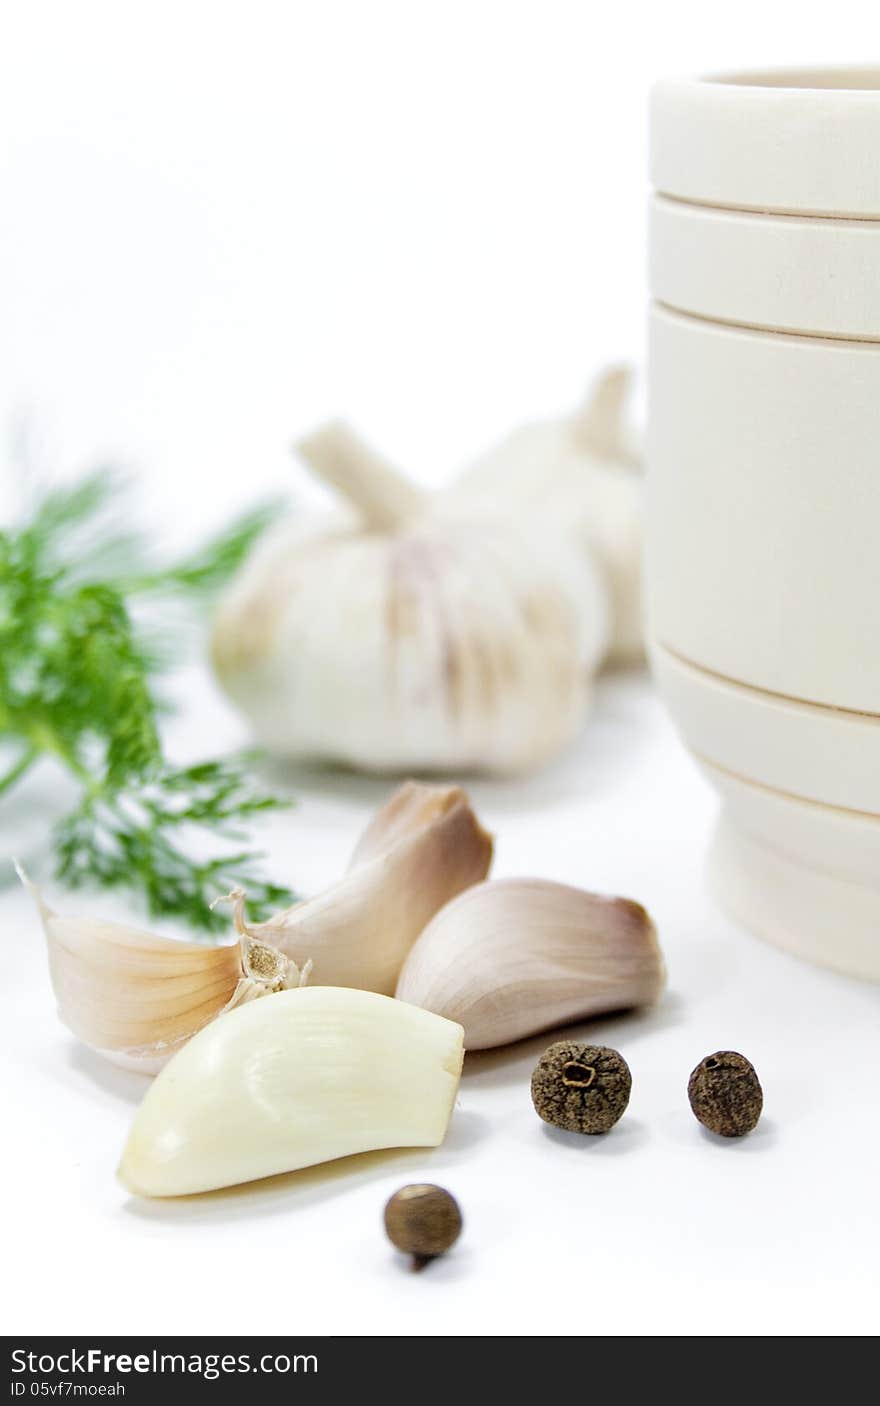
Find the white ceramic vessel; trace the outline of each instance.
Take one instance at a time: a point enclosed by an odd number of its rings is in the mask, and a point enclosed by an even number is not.
[[[668,79],[655,85],[651,99],[651,182],[659,193],[698,203],[757,211],[879,219],[880,211],[880,69],[799,70],[729,74],[697,79]]]
[[[655,307],[651,319],[651,411],[648,495],[650,526],[650,609],[655,637],[684,658],[737,681],[806,701],[880,714],[880,404],[880,343],[827,340],[734,328]],[[876,232],[880,279],[880,222]]]
[[[651,284],[655,301],[693,315],[754,328],[829,337],[877,340],[880,326],[880,284],[876,232],[873,221],[757,214],[731,210],[718,210],[655,195],[650,208]]]
[[[750,781],[810,800],[869,814],[876,809],[880,786],[880,717],[829,709],[784,698],[727,680],[681,660],[656,642],[651,649],[652,668],[668,705],[695,756]]]
[[[648,596],[655,674],[683,738],[721,795],[724,808],[712,860],[712,885],[726,908],[755,931],[804,957],[866,977],[880,976],[880,71],[748,75],[660,83],[652,98],[651,280],[655,302],[651,318]]]
[[[727,911],[756,934],[808,960],[875,981],[879,978],[877,949],[880,926],[880,822],[877,817],[810,803],[743,781],[704,763],[704,772],[722,797],[723,807],[710,858],[710,877],[716,896]]]

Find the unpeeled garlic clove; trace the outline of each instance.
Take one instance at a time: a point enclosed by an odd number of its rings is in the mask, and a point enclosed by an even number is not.
[[[171,939],[108,921],[58,915],[47,906],[40,891],[18,864],[16,870],[38,905],[47,942],[51,978],[61,1020],[81,1041],[116,1064],[154,1075],[189,1038],[224,1011],[268,993],[298,985],[309,973],[300,973],[292,961],[263,942],[245,936],[231,944],[220,945]]]
[[[158,1197],[184,1195],[241,1183],[364,1151],[396,1147],[436,1146],[445,1136],[459,1082],[463,1056],[462,1030],[457,1024],[375,993],[332,987],[306,987],[234,1011],[193,1038],[151,1086],[137,1114],[123,1154],[119,1175],[124,1185],[135,1194]]]
[[[235,895],[234,921],[238,934],[266,941],[298,963],[312,960],[317,984],[354,987],[392,995],[403,962],[414,941],[436,912],[453,897],[486,877],[492,860],[493,840],[480,824],[462,787],[431,785],[408,781],[398,788],[373,819],[356,848],[345,876],[318,896],[294,906],[261,924],[246,923],[243,891]]]
[[[665,983],[665,971],[654,924],[642,905],[627,899],[601,896],[554,882],[529,879],[503,879],[476,885],[445,907],[431,921],[413,947],[399,977],[396,997],[457,1021],[464,1027],[467,1050],[493,1048],[578,1019],[655,1002]]]
[[[480,826],[471,808],[467,792],[459,785],[423,783],[409,780],[398,786],[368,824],[350,857],[348,868],[352,869],[363,863],[386,855],[397,846],[425,833],[452,813],[480,838],[480,854],[491,859],[492,840]]]

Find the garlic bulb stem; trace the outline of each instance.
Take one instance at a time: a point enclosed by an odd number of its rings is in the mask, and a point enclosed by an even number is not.
[[[643,465],[642,456],[628,429],[625,411],[632,391],[633,375],[632,368],[626,365],[608,367],[590,388],[581,406],[575,413],[570,422],[574,439],[579,448],[624,467],[641,471]]]
[[[317,478],[335,489],[360,512],[365,526],[374,531],[389,531],[417,518],[425,509],[427,496],[366,443],[343,421],[333,420],[297,442],[296,449]]]

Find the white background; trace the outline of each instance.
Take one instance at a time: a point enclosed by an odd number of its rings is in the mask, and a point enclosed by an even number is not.
[[[659,73],[770,63],[869,60],[880,53],[880,26],[870,5],[683,4],[488,3],[58,4],[6,3],[0,65],[0,411],[12,450],[63,474],[111,456],[144,476],[143,515],[169,543],[211,525],[263,488],[295,488],[290,439],[329,412],[343,411],[418,478],[434,484],[519,419],[568,407],[603,360],[642,356],[646,88]],[[0,899],[5,939],[2,1028],[5,1149],[0,1164],[5,1221],[6,1332],[836,1334],[877,1329],[877,990],[804,967],[736,932],[710,907],[700,874],[715,801],[686,761],[644,681],[605,682],[581,745],[530,782],[474,784],[475,799],[499,839],[497,873],[533,872],[640,897],[656,912],[670,967],[670,993],[654,1014],[596,1023],[589,1036],[622,1048],[634,1071],[632,1108],[608,1139],[572,1140],[546,1132],[529,1107],[528,1074],[545,1040],[469,1060],[450,1137],[438,1153],[385,1155],[181,1204],[130,1201],[111,1175],[143,1084],[79,1050],[54,1019],[37,926],[22,897],[8,889]],[[275,868],[306,892],[331,879],[384,788],[376,782],[297,776],[298,811],[267,833]],[[402,1180],[442,1180],[461,1198],[468,1228],[457,1252],[416,1279],[406,1275],[382,1239],[381,1205]],[[767,1111],[758,1132],[740,1144],[716,1144],[690,1118],[684,1091],[692,1064],[717,1046],[741,1047],[763,1076]],[[197,674],[172,741],[181,752],[239,741],[239,725]],[[54,787],[49,774],[2,816],[2,846],[36,853]]]

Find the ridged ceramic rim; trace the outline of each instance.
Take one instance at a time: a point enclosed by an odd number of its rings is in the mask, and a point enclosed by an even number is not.
[[[880,68],[843,68],[760,71],[663,80],[653,88],[650,101],[651,181],[660,193],[699,203],[763,212],[840,216],[879,220],[880,212]]]
[[[802,865],[840,880],[873,888],[880,894],[880,817],[820,803],[744,779],[705,759],[693,756],[724,802],[727,815],[738,828],[775,851]],[[880,947],[879,929],[874,938]]]
[[[709,859],[710,887],[720,907],[735,921],[760,938],[797,957],[844,974],[880,982],[880,891],[870,886],[855,884],[812,869],[773,849],[723,818],[718,828]]]
[[[720,795],[724,809],[709,865],[711,887],[722,908],[754,933],[804,959],[865,979],[880,980],[880,820],[806,801],[743,781],[703,761],[700,768]]]
[[[733,325],[794,334],[861,340],[880,341],[880,222],[806,217],[772,216],[698,206],[656,195],[650,205],[650,283],[655,300],[672,309]]]
[[[652,667],[667,706],[690,751],[749,781],[827,805],[880,816],[880,718],[848,713],[781,698],[703,671],[656,643],[651,646]]]

